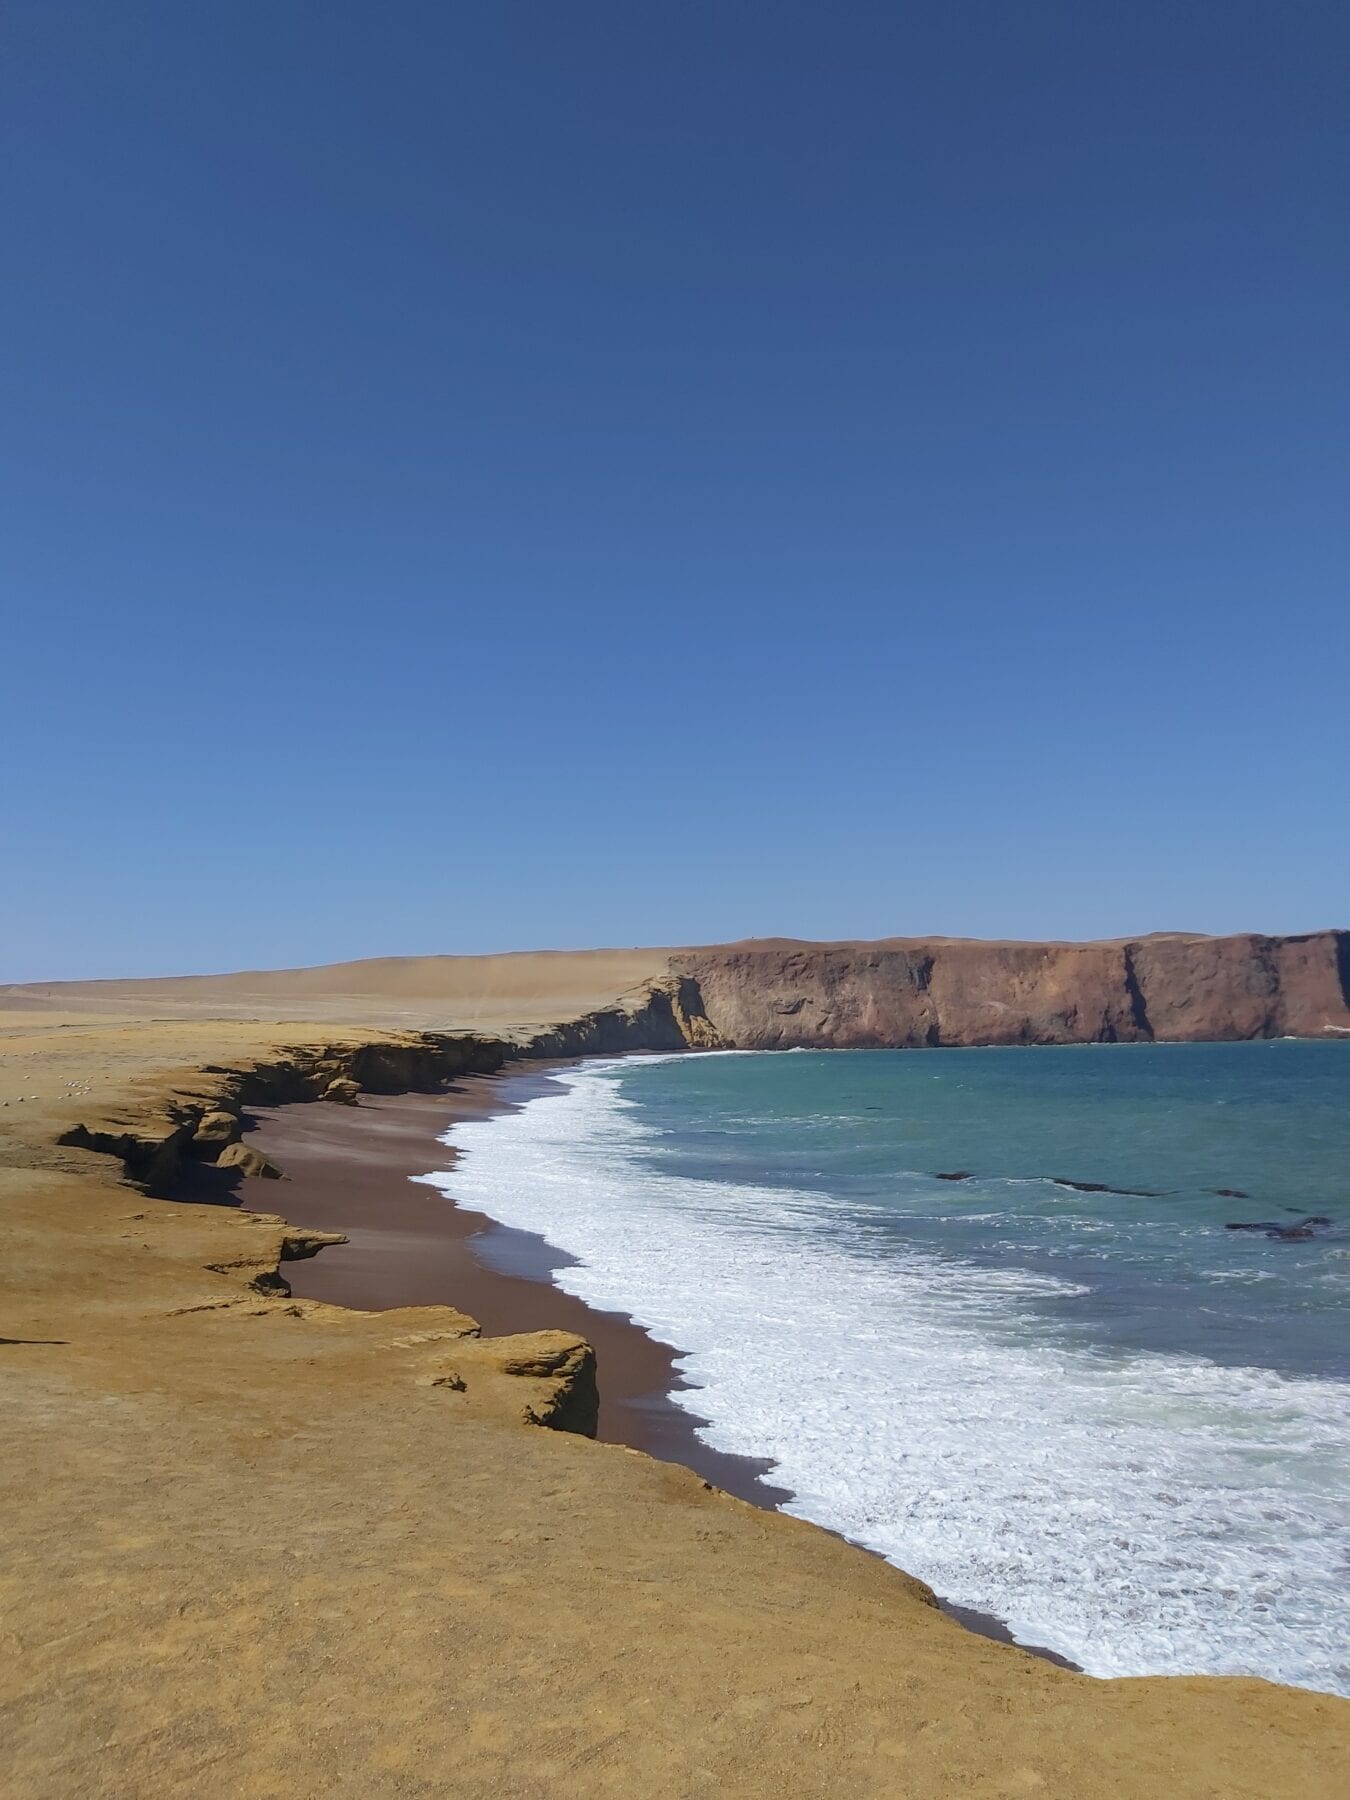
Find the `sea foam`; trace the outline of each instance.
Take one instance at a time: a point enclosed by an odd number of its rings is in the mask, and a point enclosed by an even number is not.
[[[659,1140],[602,1065],[590,1065],[514,1114],[457,1125],[448,1139],[463,1153],[454,1172],[426,1179],[504,1224],[537,1233],[578,1260],[557,1273],[559,1285],[594,1306],[624,1311],[687,1353],[681,1365],[694,1390],[674,1398],[709,1421],[701,1434],[719,1450],[775,1460],[774,1481],[795,1495],[785,1509],[850,1536],[924,1579],[951,1602],[997,1614],[1023,1642],[1049,1645],[1097,1676],[1174,1672],[1247,1674],[1350,1693],[1350,1515],[1343,1450],[1350,1439],[1350,1386],[1178,1356],[1095,1352],[1057,1340],[1032,1303],[1066,1286],[1045,1275],[989,1269],[889,1244],[884,1255],[829,1194],[679,1177],[651,1165]]]

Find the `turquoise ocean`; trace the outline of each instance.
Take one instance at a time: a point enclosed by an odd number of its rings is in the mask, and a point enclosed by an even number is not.
[[[719,1053],[580,1064],[517,1112],[453,1128],[461,1162],[438,1181],[459,1200],[568,1253],[557,1282],[595,1306],[625,1311],[685,1352],[686,1404],[718,1450],[774,1459],[773,1481],[794,1495],[786,1507],[877,1550],[957,1604],[998,1615],[1022,1642],[1047,1645],[1094,1673],[1237,1672],[1350,1693],[1350,1043],[1277,1043],[864,1052]]]

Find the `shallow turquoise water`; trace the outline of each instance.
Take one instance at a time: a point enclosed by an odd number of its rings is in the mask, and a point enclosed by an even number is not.
[[[873,1546],[956,1602],[1001,1615],[1024,1641],[1050,1644],[1097,1674],[1191,1671],[1250,1673],[1350,1692],[1350,1043],[1262,1044],[683,1056],[580,1066],[517,1114],[456,1128],[455,1195],[506,1223],[539,1233],[574,1258],[556,1278],[592,1304],[627,1310],[685,1351],[692,1408],[717,1448],[775,1460],[791,1508]],[[1225,1229],[1232,1222],[1296,1225],[1311,1214],[1331,1221],[1299,1239]]]

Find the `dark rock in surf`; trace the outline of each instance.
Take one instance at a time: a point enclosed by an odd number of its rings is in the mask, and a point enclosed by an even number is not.
[[[1067,1178],[1051,1177],[1050,1179],[1054,1185],[1084,1193],[1106,1193],[1131,1197],[1161,1197],[1160,1191],[1154,1190],[1119,1189],[1103,1183],[1074,1181]]]
[[[1226,1222],[1225,1229],[1232,1231],[1261,1231],[1269,1239],[1277,1241],[1304,1241],[1316,1237],[1333,1222],[1328,1215],[1306,1215],[1294,1224],[1286,1224],[1276,1221]]]

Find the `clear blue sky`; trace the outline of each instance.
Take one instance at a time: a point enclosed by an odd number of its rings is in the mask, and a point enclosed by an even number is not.
[[[1164,928],[1297,930],[1350,922],[1350,354],[1350,11],[1338,0],[857,3],[606,0],[512,4],[8,0],[4,45],[3,420],[0,979],[133,974],[529,946],[911,933],[1087,937]]]

